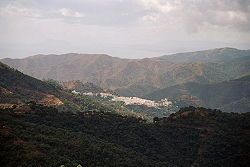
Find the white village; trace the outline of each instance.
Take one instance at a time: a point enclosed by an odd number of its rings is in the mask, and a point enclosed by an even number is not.
[[[144,106],[157,108],[162,107],[170,107],[172,104],[173,103],[166,98],[162,99],[159,101],[154,101],[137,97],[133,97],[117,96],[110,93],[96,93],[90,92],[84,93],[78,92],[74,90],[71,92],[74,94],[80,94],[90,96],[100,96],[104,98],[111,98],[112,101],[120,101],[125,103],[125,105],[144,105]]]

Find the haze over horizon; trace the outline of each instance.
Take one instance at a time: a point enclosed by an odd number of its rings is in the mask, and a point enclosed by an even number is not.
[[[106,55],[106,56],[115,58],[137,60],[151,58],[159,58],[165,56],[174,56],[180,54],[191,53],[195,53],[207,51],[211,51],[221,49],[231,49],[235,50],[246,51],[250,50],[250,49],[241,49],[229,47],[224,47],[220,48],[214,48],[210,49],[196,50],[192,51],[194,50],[189,51],[177,52],[170,53],[159,55],[154,56],[134,57],[127,57],[117,56],[109,54],[103,53],[78,53],[74,52],[56,53],[51,53],[43,54],[43,53],[31,55],[20,57],[1,57],[0,55],[0,60],[9,59],[24,59],[39,56],[50,56],[55,55],[59,56],[68,55],[73,55],[77,54],[82,55]]]
[[[236,0],[232,1],[226,0],[210,1],[206,0],[202,1],[198,0],[175,0],[171,1],[165,0],[108,0],[102,1],[92,0],[80,1],[54,0],[53,2],[48,0],[41,1],[35,0],[2,0],[0,3],[0,49],[1,53],[0,58],[19,58],[26,57],[38,54],[60,54],[73,52],[76,53],[96,53],[107,54],[115,57],[130,58],[135,58],[154,57],[172,53],[202,50],[225,47],[231,47],[239,49],[249,49],[250,43],[250,1],[244,0]]]

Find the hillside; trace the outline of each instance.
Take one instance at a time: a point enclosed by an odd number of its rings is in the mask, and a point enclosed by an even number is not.
[[[94,166],[125,167],[145,166],[146,167],[177,167],[204,166],[202,167],[238,166],[243,167],[249,164],[250,135],[249,131],[250,127],[250,118],[248,113],[244,114],[223,113],[217,110],[213,110],[193,107],[185,108],[168,118],[156,119],[154,124],[148,124],[143,122],[143,120],[130,117],[123,117],[115,114],[98,112],[88,112],[75,114],[69,113],[59,113],[55,109],[31,104],[32,112],[20,114],[12,109],[0,110],[0,165],[5,167],[20,166],[31,166],[56,167],[63,165],[67,167],[80,165],[88,167]]]
[[[29,101],[36,101],[45,104],[45,103],[49,105],[61,105],[62,101],[57,97],[55,96],[60,94],[60,90],[56,89],[53,85],[47,83],[31,77],[11,68],[4,64],[0,62],[0,74],[1,72],[0,79],[0,103],[21,103]]]
[[[190,83],[183,84],[161,89],[147,95],[148,98],[152,99],[156,99],[168,98],[183,102],[189,105],[191,104],[194,105],[218,108],[222,109],[223,111],[232,112],[246,112],[250,111],[249,101],[250,99],[250,75],[237,79],[213,84],[203,84],[190,82]]]
[[[92,83],[88,82],[87,83],[83,83],[80,81],[66,81],[68,82],[63,82],[59,83],[63,86],[64,89],[71,90],[75,90],[75,91],[84,93],[88,92],[97,93],[104,92],[104,91],[101,87],[97,86]]]
[[[83,94],[75,94],[70,91],[75,90],[79,91],[83,93],[91,91],[95,93],[99,93],[103,92],[103,89],[91,83],[83,83],[79,81],[64,82],[62,87],[58,82],[54,80],[50,80],[42,81],[29,76],[22,73],[17,70],[13,69],[2,63],[0,63],[0,70],[1,74],[0,79],[0,109],[8,108],[12,108],[17,110],[21,110],[30,111],[29,104],[39,104],[47,106],[53,106],[61,112],[69,112],[73,113],[91,111],[97,111],[106,112],[117,113],[124,116],[131,116],[143,118],[152,121],[153,117],[161,115],[157,113],[151,113],[145,112],[141,109],[137,109],[136,112],[129,108],[124,104],[120,102],[113,101],[108,98],[93,97],[87,96]],[[110,92],[107,89],[106,92]]]
[[[53,80],[43,81],[39,80],[24,74],[0,62],[0,108],[20,107],[21,109],[27,107],[27,104],[32,103],[36,103],[41,104],[47,106],[51,106],[55,107],[61,111],[65,111],[76,112],[86,109],[90,110],[103,108],[103,111],[110,110],[112,109],[105,109],[99,102],[80,96],[76,96],[71,93],[66,91],[62,89],[58,82]]]
[[[79,80],[83,82],[90,82],[103,88],[115,90],[122,95],[131,96],[142,96],[151,92],[159,88],[164,88],[189,82],[206,83],[215,83],[237,78],[250,73],[250,50],[240,50],[229,48],[224,48],[222,49],[218,49],[189,53],[185,53],[155,58],[135,59],[122,59],[100,54],[80,54],[72,53],[60,55],[38,55],[21,59],[2,59],[2,61],[12,67],[16,68],[24,73],[40,79],[47,79],[49,78],[61,81]]]

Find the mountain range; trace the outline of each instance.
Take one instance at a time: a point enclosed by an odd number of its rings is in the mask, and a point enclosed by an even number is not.
[[[250,50],[241,50],[230,48],[221,48],[219,49],[207,50],[203,51],[184,53],[151,58],[137,59],[123,59],[101,54],[80,54],[72,53],[60,55],[38,55],[20,59],[10,59],[8,58],[0,60],[4,63],[19,70],[24,73],[39,79],[54,79],[60,81],[66,81],[79,80],[83,82],[91,82],[105,89],[110,89],[115,91],[122,95],[129,96],[142,96],[150,93],[155,90],[189,82],[204,83],[216,83],[238,78],[250,73]]]
[[[202,106],[213,108],[219,108],[224,111],[231,112],[245,112],[250,110],[249,101],[249,93],[250,55],[250,50],[240,50],[232,48],[219,48],[217,49],[167,55],[159,57],[139,59],[123,59],[101,54],[80,54],[72,53],[60,55],[38,55],[20,59],[2,59],[1,61],[12,67],[17,69],[24,73],[40,79],[53,79],[61,82],[64,88],[71,89],[73,88],[82,91],[99,92],[105,90],[109,90],[123,96],[135,96],[155,100],[167,98],[178,102],[180,106],[185,106],[189,105]]]
[[[43,81],[32,77],[0,62],[0,166],[8,167],[25,166],[53,166],[57,167],[80,166],[110,166],[133,167],[138,166],[153,167],[202,166],[206,167],[215,166],[247,166],[250,159],[249,155],[250,143],[249,86],[250,77],[247,64],[249,59],[248,55],[240,56],[229,61],[225,60],[197,62],[176,62],[166,61],[164,57],[139,60],[129,60],[97,55],[103,58],[114,59],[122,65],[124,61],[128,61],[126,65],[133,63],[128,68],[141,69],[136,75],[142,74],[146,83],[152,82],[152,86],[140,82],[133,85],[118,88],[110,87],[114,90],[128,90],[133,87],[128,94],[133,93],[142,95],[152,99],[171,98],[179,103],[208,106],[215,108],[220,108],[226,111],[243,112],[241,113],[226,113],[216,109],[207,109],[203,107],[184,107],[166,117],[154,117],[152,122],[148,122],[142,115],[132,112],[121,103],[99,97],[95,99],[84,95],[71,93],[74,89],[84,92],[102,92],[104,89],[92,83],[83,83],[79,81],[56,81],[45,77]],[[177,80],[173,82],[165,81],[158,85],[156,80],[154,86],[154,74],[143,71],[158,71],[160,76],[163,65],[160,69],[156,64],[153,70],[145,66],[156,63],[170,65],[163,69],[175,66],[185,71],[178,73],[181,81]],[[40,63],[37,60],[33,62],[29,60],[26,65],[32,68],[36,74],[35,63]],[[46,64],[36,67],[45,71],[49,69],[55,72],[56,66],[46,69]],[[203,66],[202,73],[196,73],[198,69],[189,71],[189,67],[194,68]],[[132,72],[125,75],[137,81]],[[99,67],[93,64],[83,69],[91,71],[91,67]],[[210,70],[205,76],[203,72],[208,66]],[[213,68],[222,70],[219,76]],[[80,68],[72,64],[69,69]],[[66,67],[67,61],[59,60],[66,63],[59,68]],[[33,57],[20,60],[22,62]],[[34,56],[35,59],[44,56]],[[92,63],[102,63],[96,60]],[[54,65],[59,62],[49,62]],[[4,59],[10,61],[15,62],[10,59]],[[58,76],[64,77],[62,73]],[[229,49],[222,49],[223,52]],[[65,73],[67,77],[71,75]],[[228,77],[223,76],[227,73]]]
[[[156,100],[166,98],[173,100],[181,101],[183,103],[187,105],[202,106],[206,107],[219,108],[224,111],[231,112],[246,112],[250,111],[250,75],[237,79],[218,83],[208,84],[204,84],[192,82],[187,83],[173,86],[158,90],[146,95],[146,98]]]

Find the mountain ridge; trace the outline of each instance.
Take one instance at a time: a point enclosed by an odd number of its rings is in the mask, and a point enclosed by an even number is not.
[[[29,56],[18,58],[11,58],[7,57],[5,58],[1,58],[0,60],[3,59],[22,59],[35,57],[42,56],[51,56],[56,55],[54,56],[69,55],[73,54],[78,55],[88,55],[105,56],[115,58],[121,59],[132,60],[152,59],[156,59],[161,58],[167,56],[171,56],[179,54],[190,54],[198,52],[207,52],[222,50],[226,50],[243,51],[250,51],[250,49],[240,49],[232,47],[219,47],[221,48],[206,49],[194,51],[179,52],[166,54],[158,56],[153,57],[137,58],[129,58],[123,57],[113,56],[109,54],[101,53],[86,53],[76,52],[72,52],[57,54],[50,53],[48,54],[43,54],[41,53]]]
[[[39,56],[39,55],[22,59],[2,59],[2,61],[12,67],[16,68],[24,73],[39,79],[49,79],[49,78],[61,81],[66,81],[79,80],[83,82],[91,82],[105,89],[118,90],[122,95],[126,92],[132,92],[124,94],[129,95],[143,96],[145,88],[152,88],[152,92],[156,88],[163,88],[189,82],[208,83],[219,82],[234,79],[238,76],[244,75],[250,72],[250,50],[227,49],[223,49],[211,50],[214,58],[218,55],[223,58],[213,60],[208,62],[206,61],[199,62],[195,61],[171,62],[171,59],[164,59],[160,57],[156,58],[132,59],[126,59],[113,57],[103,54],[78,54],[46,55]],[[232,50],[233,50],[230,61],[224,57],[228,57]],[[210,51],[199,51],[198,57],[203,56],[199,53],[208,52]],[[194,51],[193,56],[195,60],[197,56]],[[221,55],[220,50],[224,50]]]
[[[164,55],[157,58],[164,59],[168,59],[169,61],[178,62],[211,62],[218,61],[222,59],[223,60],[232,58],[232,56],[239,57],[237,58],[247,56],[250,54],[248,52],[250,51],[249,49],[245,50],[241,50],[236,48],[224,47],[226,48],[218,48],[205,50],[189,52],[178,53],[166,55]],[[242,52],[241,55],[237,55],[240,50]],[[220,53],[219,54],[219,55],[216,54]],[[217,55],[214,55],[215,54]]]
[[[199,83],[191,82],[162,89],[157,90],[145,96],[146,97],[155,100],[165,98],[169,98],[173,100],[181,100],[188,103],[190,105],[194,105],[208,107],[219,108],[223,111],[230,112],[235,112],[236,110],[234,106],[238,105],[238,110],[246,112],[250,110],[250,106],[247,104],[250,99],[250,75],[248,75],[243,77],[233,80],[210,84],[203,84]],[[237,104],[240,103],[244,109],[244,110]]]

